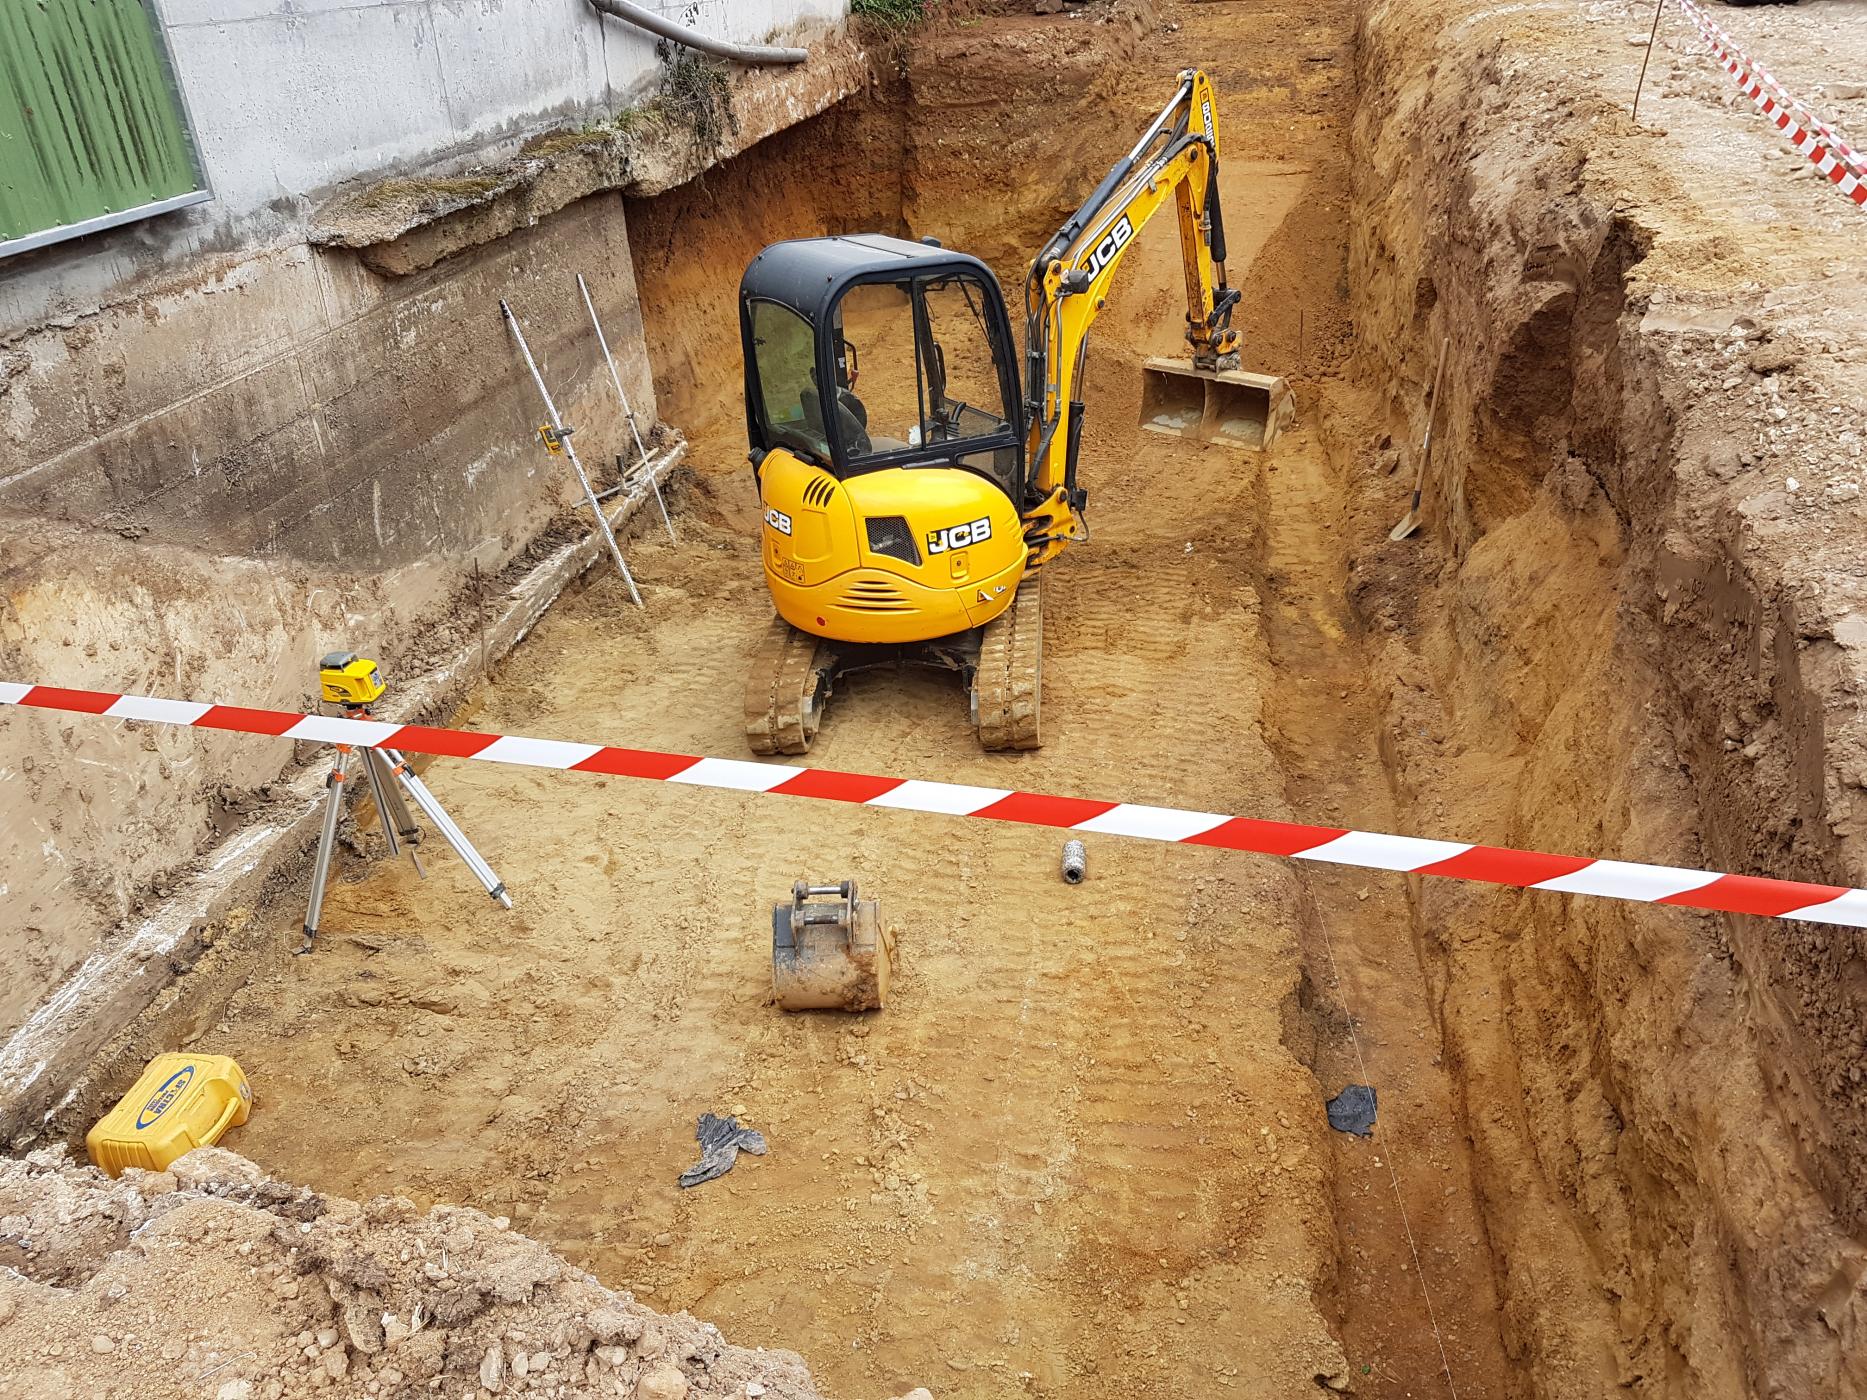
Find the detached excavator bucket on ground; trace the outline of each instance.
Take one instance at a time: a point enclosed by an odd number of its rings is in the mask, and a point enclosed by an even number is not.
[[[1279,432],[1295,419],[1295,400],[1284,378],[1234,370],[1202,370],[1187,361],[1156,357],[1144,362],[1141,428],[1202,443],[1215,443],[1257,450],[1268,449]]]
[[[857,900],[855,880],[846,880],[836,885],[814,886],[803,880],[795,883],[791,902],[773,906],[773,978],[776,1001],[785,1010],[828,1009],[855,1011],[880,1009],[885,1003],[891,967],[891,939],[882,925],[877,900]]]

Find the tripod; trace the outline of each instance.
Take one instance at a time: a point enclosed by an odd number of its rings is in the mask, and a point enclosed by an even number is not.
[[[397,750],[386,748],[361,748],[338,743],[334,764],[326,783],[327,797],[300,954],[310,951],[317,932],[349,773],[345,765],[353,753],[358,754],[382,823],[383,833],[392,859],[405,843],[418,876],[426,879],[418,854],[421,832],[403,797],[404,791],[472,871],[490,896],[507,910],[513,906],[503,882],[481,856]],[[367,706],[344,704],[345,718],[370,720]]]

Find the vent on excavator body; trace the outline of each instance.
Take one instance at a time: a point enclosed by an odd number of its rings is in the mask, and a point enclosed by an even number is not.
[[[897,588],[883,580],[860,580],[851,584],[839,601],[843,608],[866,612],[895,612],[912,610],[913,606]]]
[[[865,523],[869,549],[874,553],[897,559],[917,567],[921,562],[918,547],[903,516],[866,518]]]

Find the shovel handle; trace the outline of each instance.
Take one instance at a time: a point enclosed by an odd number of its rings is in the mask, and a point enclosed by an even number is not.
[[[1417,512],[1420,505],[1425,477],[1431,449],[1434,421],[1440,399],[1440,393],[1450,342],[1450,335],[1443,337],[1438,357],[1428,409],[1428,416],[1424,432],[1412,495],[1411,508]]]

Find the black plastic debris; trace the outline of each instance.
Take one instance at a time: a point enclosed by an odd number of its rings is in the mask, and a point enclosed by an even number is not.
[[[695,1136],[701,1147],[701,1157],[697,1163],[683,1172],[678,1179],[679,1187],[690,1188],[724,1175],[731,1170],[741,1149],[756,1155],[763,1155],[768,1151],[766,1141],[759,1131],[740,1126],[733,1116],[721,1117],[709,1112],[701,1115],[697,1121]]]
[[[1327,1118],[1332,1129],[1365,1137],[1370,1135],[1376,1118],[1376,1091],[1369,1086],[1350,1084],[1326,1104]]]

